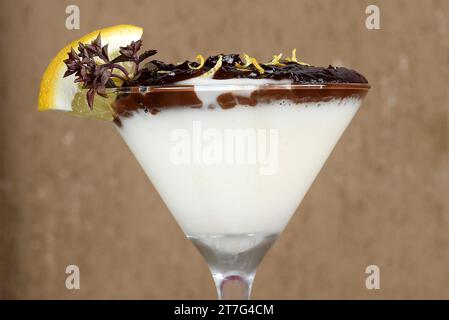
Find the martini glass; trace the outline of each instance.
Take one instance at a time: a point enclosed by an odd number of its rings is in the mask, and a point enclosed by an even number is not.
[[[320,85],[256,84],[242,81],[224,80],[209,84],[124,88],[114,89],[117,95],[112,107],[120,115],[115,122],[118,130],[148,176],[187,237],[192,241],[206,261],[215,282],[219,299],[249,299],[252,285],[257,269],[264,256],[289,221],[340,137],[358,109],[369,88],[368,84],[330,84]]]

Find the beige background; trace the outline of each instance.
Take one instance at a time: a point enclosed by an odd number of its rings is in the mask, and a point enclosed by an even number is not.
[[[159,49],[159,58],[176,61],[194,57],[197,53],[248,52],[262,59],[268,59],[275,53],[296,47],[302,59],[316,65],[337,64],[355,68],[368,77],[372,88],[362,108],[339,143],[289,225],[261,265],[254,285],[253,298],[298,299],[331,298],[449,298],[449,162],[448,150],[449,92],[449,1],[410,1],[313,1],[202,1],[123,1],[42,1],[8,0],[0,3],[1,71],[0,98],[0,298],[215,298],[213,283],[205,264],[191,243],[186,240],[160,198],[111,124],[97,121],[85,121],[60,114],[36,112],[40,76],[53,55],[69,41],[97,28],[122,23],[131,23],[145,27],[145,47]],[[381,31],[367,30],[364,25],[366,5],[374,3],[381,8]],[[65,266],[76,263],[81,269],[81,291],[65,290]],[[381,291],[365,290],[365,266],[376,263],[381,269]],[[81,10],[81,30],[71,31],[65,29],[65,9],[68,4],[78,4]]]

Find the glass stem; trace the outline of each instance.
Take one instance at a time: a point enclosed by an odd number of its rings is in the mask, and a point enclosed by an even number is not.
[[[250,298],[251,290],[255,274],[229,274],[213,273],[213,277],[215,282],[216,287],[219,300],[249,300]]]
[[[255,233],[249,234],[209,235],[193,236],[189,236],[208,264],[209,268],[214,279],[218,294],[219,299],[249,300],[250,296],[251,290],[256,271],[263,257],[269,249],[277,237],[277,234]]]

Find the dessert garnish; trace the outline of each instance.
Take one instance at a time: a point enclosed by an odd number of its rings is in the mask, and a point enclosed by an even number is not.
[[[281,53],[274,55],[270,61],[263,63],[248,54],[219,54],[206,57],[199,55],[192,61],[187,60],[181,63],[169,63],[151,58],[158,52],[154,50],[143,50],[142,34],[144,29],[130,25],[119,25],[92,32],[69,44],[58,53],[47,68],[42,78],[39,96],[39,110],[62,110],[81,116],[112,120],[121,114],[113,105],[117,105],[117,91],[112,88],[134,88],[168,86],[180,86],[186,79],[192,86],[192,92],[197,79],[208,79],[212,81],[227,80],[226,84],[233,79],[266,80],[251,82],[257,85],[276,82],[282,83],[306,85],[357,84],[367,84],[367,80],[356,71],[342,67],[315,67],[299,60],[295,48],[288,58]],[[221,97],[219,101],[226,101],[226,106],[231,106],[236,104],[255,105],[261,96],[261,92],[255,92],[256,99],[246,99],[229,94],[227,99]],[[152,107],[143,106],[152,112],[158,110],[162,102],[153,95],[146,100],[151,100]],[[186,105],[194,101],[195,108],[200,105],[198,98],[193,93]],[[338,93],[327,90],[327,94],[333,95]],[[295,99],[301,98],[296,93]]]
[[[84,88],[88,88],[87,95],[87,101],[90,108],[93,109],[94,95],[97,94],[107,98],[106,89],[116,87],[116,83],[123,83],[132,78],[138,78],[141,72],[140,65],[144,60],[157,53],[157,50],[149,50],[139,53],[142,44],[142,40],[133,41],[126,46],[119,48],[120,55],[113,59],[110,59],[108,53],[108,44],[102,46],[101,39],[101,32],[90,44],[83,44],[80,41],[76,52],[72,47],[68,54],[68,58],[63,62],[67,65],[67,70],[64,74],[65,77],[75,74],[75,83],[82,83]],[[133,63],[133,74],[131,75],[125,67],[119,63],[128,62]]]
[[[307,84],[349,82],[366,83],[366,79],[355,71],[329,66],[328,68],[314,67],[306,63],[298,61],[296,57],[296,49],[293,49],[291,57],[282,59],[282,53],[273,56],[271,61],[266,63],[259,63],[257,59],[246,54],[241,55],[235,54],[222,54],[211,56],[206,59],[201,55],[197,55],[196,61],[187,61],[176,64],[172,64],[157,60],[152,60],[142,65],[143,61],[156,54],[157,50],[147,50],[139,53],[142,46],[142,40],[133,41],[129,44],[119,48],[120,55],[111,60],[108,55],[108,45],[102,45],[100,32],[97,37],[89,44],[79,43],[77,50],[72,49],[68,53],[68,57],[64,62],[67,67],[64,77],[76,74],[75,82],[80,82],[87,91],[87,99],[88,105],[92,110],[95,93],[106,98],[107,96],[105,88],[165,85],[196,77],[211,77],[215,79],[245,78],[256,79],[291,79],[293,83]],[[126,62],[132,63],[132,73],[128,71],[121,63]]]

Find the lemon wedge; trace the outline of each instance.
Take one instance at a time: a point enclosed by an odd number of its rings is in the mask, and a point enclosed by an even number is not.
[[[139,27],[131,25],[118,25],[94,31],[72,42],[59,51],[50,63],[44,73],[41,81],[38,102],[38,111],[56,110],[69,112],[80,116],[100,118],[106,120],[110,120],[114,117],[110,107],[113,97],[103,98],[99,96],[95,96],[95,102],[92,110],[88,108],[85,92],[78,83],[74,83],[75,75],[71,75],[65,78],[62,77],[67,69],[63,61],[67,58],[67,53],[73,48],[77,48],[79,42],[84,43],[90,43],[101,33],[101,39],[103,44],[108,44],[108,52],[111,59],[119,55],[119,47],[141,39],[143,29]]]

